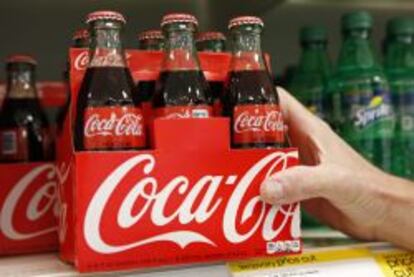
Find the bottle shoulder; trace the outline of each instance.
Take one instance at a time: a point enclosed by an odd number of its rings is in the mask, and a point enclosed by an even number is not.
[[[229,76],[227,87],[228,93],[234,98],[233,101],[239,104],[256,104],[271,103],[278,104],[279,100],[277,90],[270,77],[269,73],[264,70],[258,71],[246,71],[232,72]]]
[[[88,68],[82,82],[79,93],[79,101],[86,103],[87,106],[96,106],[119,105],[128,105],[133,103],[132,96],[135,86],[128,68],[119,67],[108,67],[102,68],[96,67],[98,68]]]
[[[162,72],[155,88],[153,100],[154,107],[163,106],[193,105],[208,104],[209,100],[210,90],[209,86],[202,72],[197,70],[181,70],[177,71],[172,71]]]

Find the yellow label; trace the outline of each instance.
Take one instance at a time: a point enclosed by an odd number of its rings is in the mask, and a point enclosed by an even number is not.
[[[394,250],[392,251],[388,251],[384,253],[374,253],[374,257],[382,271],[386,277],[408,277],[414,276],[414,253],[407,252],[398,250]]]
[[[235,273],[238,272],[254,271],[258,270],[282,268],[285,267],[302,265],[326,262],[338,261],[342,260],[362,258],[368,257],[372,257],[371,252],[366,248],[354,248],[356,249],[336,250],[331,250],[314,252],[297,255],[278,257],[266,258],[242,261],[234,262],[229,263],[229,267],[231,271]]]

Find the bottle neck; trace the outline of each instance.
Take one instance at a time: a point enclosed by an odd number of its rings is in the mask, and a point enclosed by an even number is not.
[[[389,70],[396,69],[405,69],[409,68],[414,69],[414,45],[413,36],[409,35],[398,35],[390,37],[389,43],[387,47],[387,51],[385,57],[385,65]]]
[[[6,98],[22,99],[33,98],[37,98],[36,81],[33,65],[9,65],[8,69],[7,84],[7,93]]]
[[[320,73],[326,76],[329,74],[330,68],[330,64],[328,56],[326,50],[326,42],[310,42],[302,44],[302,52],[300,60],[298,67],[298,71],[305,73]]]
[[[261,47],[261,29],[257,27],[255,28],[250,27],[246,26],[240,26],[232,29],[231,36],[232,40],[233,52],[231,66],[231,71],[254,70],[266,70],[266,66],[264,60]]]
[[[164,34],[166,40],[164,62],[163,71],[186,70],[200,70],[200,66],[194,41],[195,28],[190,24],[186,24],[179,23],[166,26],[165,25]]]
[[[89,67],[126,67],[126,63],[120,35],[121,35],[121,29],[122,25],[118,22],[106,21],[97,21],[93,24],[91,32],[90,55],[91,59],[90,60]]]
[[[344,39],[342,47],[340,53],[338,63],[338,70],[343,71],[359,69],[377,69],[381,67],[376,57],[372,46],[370,40],[370,29],[353,29],[344,32]]]

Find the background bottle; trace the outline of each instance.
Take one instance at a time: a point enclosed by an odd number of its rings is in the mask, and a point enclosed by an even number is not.
[[[149,30],[139,34],[138,38],[139,42],[139,49],[146,51],[164,51],[164,36],[160,30]],[[150,106],[155,90],[156,84],[156,79],[152,80],[142,80],[138,82],[135,90],[133,95],[134,101],[140,103],[144,106]]]
[[[218,53],[222,53],[226,51],[226,37],[220,32],[203,32],[198,34],[196,41],[196,47],[199,52]],[[210,80],[208,82],[210,88],[213,106],[213,112],[215,116],[220,116],[222,112],[222,105],[221,100],[223,96],[224,81]]]
[[[300,34],[300,41],[302,48],[302,52],[298,66],[295,72],[291,83],[289,87],[294,96],[300,101],[313,113],[324,119],[327,119],[326,112],[326,98],[325,94],[330,75],[330,62],[326,51],[327,45],[327,36],[325,28],[318,26],[306,26],[301,29]]]
[[[163,51],[164,49],[164,37],[161,31],[162,30],[148,30],[138,34],[138,40],[139,44],[138,45],[140,50],[151,51],[151,50],[156,51]]]
[[[88,29],[79,29],[73,34],[71,47],[74,48],[88,48],[89,46],[90,38]]]
[[[52,135],[48,121],[39,100],[36,87],[36,78],[35,74],[36,62],[32,57],[24,55],[16,55],[7,59],[6,63],[7,73],[7,91],[0,114],[0,162],[7,162],[51,161],[54,157],[54,147]]]
[[[145,129],[143,125],[143,118],[139,103],[134,103],[132,99],[132,93],[134,86],[130,71],[127,67],[120,37],[122,27],[126,22],[121,14],[110,11],[99,11],[88,14],[86,22],[90,25],[91,42],[90,47],[90,60],[78,96],[75,127],[75,150],[119,150],[145,148]]]
[[[219,32],[215,32],[209,31],[211,32],[202,32],[197,35],[196,42],[196,47],[198,51],[209,52],[214,52],[221,53],[226,51],[226,38],[223,33]]]
[[[397,175],[408,178],[414,179],[414,81],[414,20],[410,18],[394,18],[388,22],[387,27],[385,65],[386,73],[390,83],[393,102],[397,118],[392,150],[393,157],[392,166],[392,172]]]
[[[233,147],[240,148],[250,148],[283,147],[285,141],[283,119],[279,105],[279,98],[268,71],[265,64],[261,47],[261,33],[264,26],[263,22],[259,17],[246,16],[234,18],[229,22],[233,49],[228,80],[224,101],[224,115],[230,116],[231,120],[232,140]]]
[[[198,23],[194,16],[187,14],[168,14],[163,17],[161,25],[165,38],[165,55],[159,81],[157,87],[153,100],[153,105],[156,117],[177,118],[204,118],[212,116],[211,96],[210,90],[200,66],[194,41],[194,36]]]
[[[69,57],[67,57],[65,68],[63,72],[63,80],[66,85],[66,97],[65,104],[56,112],[57,136],[61,133],[63,126],[64,119],[69,109],[70,103],[70,93],[71,95],[70,88],[70,64]],[[89,48],[89,44],[90,40],[89,31],[86,29],[79,29],[73,34],[70,47],[73,48]]]
[[[372,27],[372,18],[369,13],[361,11],[345,14],[342,19],[343,42],[339,58],[335,80],[335,90],[333,95],[334,115],[339,127],[340,133],[357,151],[383,169],[389,170],[391,165],[391,144],[395,121],[394,113],[392,109],[388,83],[381,66],[376,57],[370,41],[370,35]]]

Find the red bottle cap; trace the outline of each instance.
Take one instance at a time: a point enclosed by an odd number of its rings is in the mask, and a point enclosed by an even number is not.
[[[37,65],[37,61],[32,57],[28,55],[20,54],[10,55],[6,60],[6,64],[13,63],[26,63],[34,65]]]
[[[200,32],[196,39],[197,42],[205,41],[210,40],[226,40],[226,37],[222,34],[224,33],[218,32],[202,32],[201,34]]]
[[[159,30],[149,30],[139,33],[138,38],[139,41],[143,40],[154,39],[163,39],[164,37],[161,31]]]
[[[78,30],[74,33],[72,38],[73,40],[80,39],[84,39],[89,38],[89,33],[87,29],[80,29]]]
[[[117,12],[113,11],[94,11],[96,12],[89,13],[86,18],[86,22],[87,24],[94,21],[99,20],[112,20],[119,21],[125,24],[127,22],[126,21],[125,17],[121,14]]]
[[[241,17],[236,17],[230,20],[228,27],[228,29],[230,29],[236,26],[240,26],[244,25],[255,24],[259,25],[263,28],[264,24],[261,18],[253,16],[239,16]]]
[[[198,25],[198,21],[197,21],[196,17],[190,14],[178,13],[172,13],[164,16],[163,17],[161,22],[161,26],[162,28],[165,24],[176,23],[191,23],[195,25]]]

